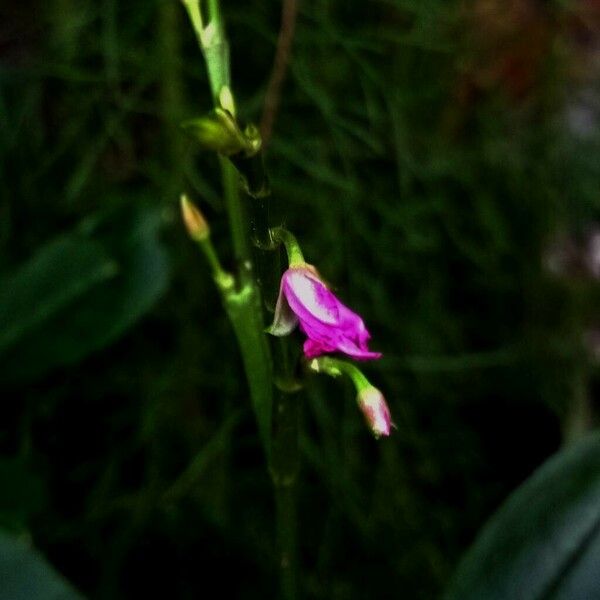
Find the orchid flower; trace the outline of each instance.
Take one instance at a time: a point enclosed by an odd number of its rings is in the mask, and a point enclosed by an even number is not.
[[[358,360],[379,359],[382,353],[369,351],[367,344],[370,336],[361,317],[346,306],[330,291],[313,266],[306,263],[302,262],[291,265],[283,275],[273,323],[267,331],[276,336],[288,335],[298,325],[307,337],[303,347],[306,358],[313,358],[320,355],[333,352],[340,352]]]

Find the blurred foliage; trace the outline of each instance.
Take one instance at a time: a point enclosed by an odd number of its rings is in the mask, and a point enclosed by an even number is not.
[[[0,340],[0,354],[3,358],[0,379],[12,381],[22,379],[31,381],[58,366],[76,363],[93,351],[106,345],[117,337],[155,302],[167,285],[167,266],[165,253],[156,240],[157,219],[148,211],[131,210],[127,218],[113,211],[95,223],[85,223],[84,230],[109,230],[103,244],[83,235],[63,236],[44,245],[28,263],[0,282],[0,326],[2,333]]]
[[[491,600],[518,597],[523,599],[546,598],[571,600],[595,597],[600,589],[600,573],[596,567],[600,546],[600,435],[596,433],[552,457],[522,486],[515,492],[486,526],[461,564],[449,590],[445,600],[487,598]]]
[[[582,343],[598,326],[597,258],[588,249],[600,208],[598,18],[592,0],[379,0],[373,1],[303,0],[298,18],[293,54],[267,159],[277,213],[302,241],[305,253],[346,301],[363,314],[385,359],[368,367],[371,378],[385,391],[398,429],[390,439],[375,443],[365,429],[350,390],[322,379],[309,380],[303,397],[302,474],[299,517],[304,593],[310,598],[432,598],[439,594],[482,522],[563,440],[582,433],[581,405],[592,411],[598,379],[594,351]],[[91,598],[196,597],[212,586],[228,597],[261,598],[274,596],[273,500],[235,344],[206,268],[178,221],[175,199],[184,188],[203,200],[220,253],[231,262],[215,159],[195,151],[178,124],[208,112],[211,101],[201,58],[183,11],[176,0],[52,0],[41,5],[27,0],[0,8],[0,241],[1,477],[0,525],[31,540],[68,579]],[[258,122],[279,26],[280,3],[223,1],[232,49],[232,75],[242,119]],[[571,245],[576,261],[563,259]]]
[[[0,596],[14,600],[79,600],[83,597],[72,589],[62,577],[55,573],[49,565],[35,552],[22,543],[14,540],[7,534],[0,532]]]

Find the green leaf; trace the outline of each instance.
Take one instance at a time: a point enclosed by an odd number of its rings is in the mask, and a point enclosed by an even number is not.
[[[43,247],[27,262],[13,274],[0,278],[0,355],[8,350],[24,336],[74,302],[93,287],[115,275],[117,268],[116,264],[98,242],[73,236],[61,236]]]
[[[600,596],[600,434],[596,433],[574,446],[562,451],[550,459],[512,495],[488,523],[461,563],[444,600],[495,600],[592,599]]]
[[[0,600],[82,600],[82,596],[73,589],[63,577],[56,572],[51,567],[39,553],[22,542],[0,531]]]
[[[21,297],[25,298],[30,309],[21,311],[21,320],[25,325],[18,327],[19,335],[11,334],[11,350],[0,356],[0,378],[6,381],[33,380],[60,366],[72,365],[117,339],[145,313],[150,309],[168,285],[168,263],[166,253],[158,238],[160,219],[156,209],[142,206],[132,206],[123,211],[109,213],[91,220],[84,231],[72,236],[68,252],[48,252],[47,247],[40,251],[44,259],[34,258],[14,277],[21,282]],[[89,257],[85,260],[74,256],[79,251],[92,248],[103,258],[102,264],[96,264]],[[7,287],[5,302],[11,309],[13,315],[18,312],[20,303],[12,297],[15,285]],[[6,317],[6,324],[12,323],[15,317]],[[57,271],[61,276],[57,279],[53,276]],[[55,242],[48,246],[54,248]]]

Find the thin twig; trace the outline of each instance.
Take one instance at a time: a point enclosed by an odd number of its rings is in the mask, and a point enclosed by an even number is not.
[[[283,0],[281,24],[273,66],[264,101],[260,130],[264,148],[269,143],[280,101],[282,88],[290,58],[299,0]]]

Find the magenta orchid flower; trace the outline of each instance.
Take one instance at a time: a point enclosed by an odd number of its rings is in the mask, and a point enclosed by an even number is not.
[[[313,266],[305,263],[292,264],[283,275],[273,323],[268,332],[276,336],[288,335],[298,325],[307,337],[303,347],[306,358],[313,358],[327,353],[340,352],[358,360],[379,359],[382,353],[369,351],[367,344],[370,336],[361,317],[348,308],[332,293],[321,279]]]

